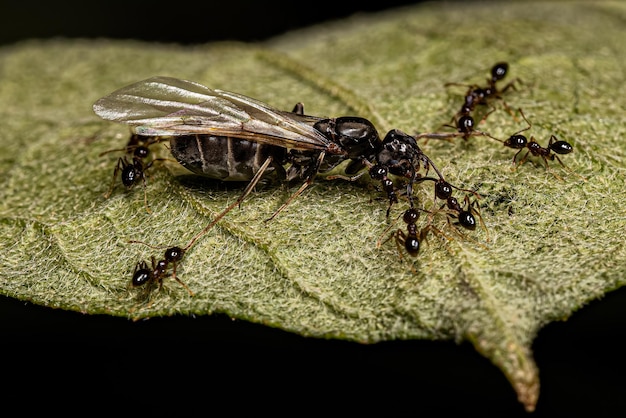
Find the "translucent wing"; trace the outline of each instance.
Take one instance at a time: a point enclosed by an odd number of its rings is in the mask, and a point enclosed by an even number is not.
[[[153,77],[122,88],[96,101],[93,107],[95,113],[103,119],[126,124],[132,126],[135,133],[145,136],[174,136],[196,134],[204,134],[220,136],[229,136],[301,150],[322,150],[327,148],[330,141],[312,126],[319,119],[276,110],[257,100],[231,92],[211,89],[194,82],[168,77]]]

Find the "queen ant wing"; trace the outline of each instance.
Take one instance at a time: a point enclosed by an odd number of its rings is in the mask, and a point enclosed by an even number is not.
[[[94,112],[103,119],[130,125],[135,133],[144,136],[175,136],[199,134],[222,136],[227,136],[299,150],[328,150],[330,140],[312,126],[320,118],[276,110],[264,103],[246,96],[226,91],[211,89],[195,82],[169,77],[153,77],[124,87],[96,101],[93,107]]]

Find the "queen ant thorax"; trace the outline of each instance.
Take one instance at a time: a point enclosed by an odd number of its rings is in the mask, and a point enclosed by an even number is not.
[[[547,147],[542,147],[532,135],[529,139],[521,133],[530,129],[532,125],[526,117],[521,108],[517,109],[528,126],[516,132],[504,141],[491,137],[503,143],[504,146],[518,150],[513,157],[512,162],[517,166],[521,166],[527,159],[530,155],[541,157],[547,170],[560,180],[564,180],[551,170],[549,165],[549,161],[557,160],[562,167],[569,172],[579,177],[584,180],[584,178],[571,170],[562,162],[558,155],[563,155],[571,153],[573,149],[572,145],[563,140],[559,140],[555,135],[551,135],[549,142]],[[520,160],[517,160],[518,155],[526,148],[526,152]]]

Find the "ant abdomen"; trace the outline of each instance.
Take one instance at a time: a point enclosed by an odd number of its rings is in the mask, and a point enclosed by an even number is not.
[[[132,279],[132,283],[131,281],[133,287],[137,287],[141,286],[150,281],[152,273],[145,261],[137,263]]]
[[[509,65],[505,62],[501,62],[494,65],[491,70],[492,80],[493,84],[497,81],[502,80],[506,75],[508,71]]]
[[[420,246],[420,242],[417,236],[417,226],[414,224],[410,224],[407,228],[408,234],[404,242],[405,249],[409,255],[415,257],[419,254]]]
[[[471,212],[463,210],[459,212],[457,216],[459,224],[464,228],[472,231],[476,229],[477,222],[475,218]]]
[[[573,149],[572,145],[565,141],[561,140],[556,140],[558,141],[552,142],[549,144],[549,148],[554,152],[558,154],[566,154],[570,153],[574,150]],[[552,138],[556,139],[556,137],[552,136]]]

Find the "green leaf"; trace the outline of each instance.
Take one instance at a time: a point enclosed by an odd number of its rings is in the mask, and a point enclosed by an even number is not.
[[[623,285],[626,280],[624,159],[626,54],[622,38],[626,8],[623,3],[490,3],[484,4],[424,5],[373,15],[363,15],[286,35],[263,44],[220,43],[191,48],[134,42],[65,40],[24,43],[2,49],[0,94],[1,132],[0,237],[3,253],[0,263],[0,294],[62,309],[135,318],[218,312],[309,336],[346,339],[367,343],[393,339],[441,339],[468,340],[505,373],[527,410],[533,410],[539,395],[538,371],[529,348],[540,327],[554,320],[563,320],[590,301]],[[140,240],[155,246],[183,245],[240,195],[242,186],[218,184],[188,176],[175,162],[157,163],[149,172],[146,194],[152,213],[147,213],[141,186],[126,192],[119,182],[108,200],[104,198],[120,153],[99,154],[126,145],[128,128],[97,119],[90,108],[95,100],[122,86],[155,75],[173,76],[252,96],[279,109],[290,110],[297,101],[304,101],[308,114],[331,116],[356,114],[373,120],[382,136],[390,127],[413,133],[439,130],[459,108],[465,88],[443,86],[444,82],[484,83],[490,68],[497,61],[509,61],[511,76],[522,79],[517,91],[508,91],[504,98],[511,109],[521,107],[533,125],[526,133],[545,146],[552,134],[573,144],[575,152],[561,157],[573,174],[552,161],[548,172],[540,159],[533,158],[512,171],[513,151],[486,137],[423,143],[423,149],[453,185],[479,191],[484,229],[458,234],[443,218],[434,222],[446,235],[432,234],[417,259],[399,252],[393,239],[377,244],[403,225],[397,219],[407,207],[402,200],[387,219],[385,197],[366,183],[318,180],[272,222],[264,222],[296,189],[262,186],[192,247],[177,268],[177,276],[195,292],[193,298],[171,278],[147,296],[128,285],[137,261],[163,257],[163,250],[127,241]],[[503,139],[526,126],[495,103],[496,110],[479,128]],[[432,188],[420,187],[416,194],[427,205],[432,201]]]

